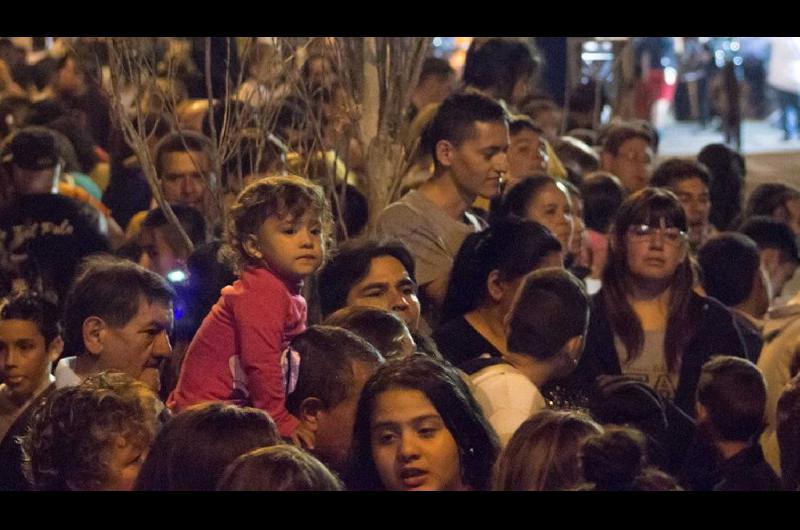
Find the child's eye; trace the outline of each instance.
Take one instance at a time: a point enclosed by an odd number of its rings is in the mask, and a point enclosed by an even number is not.
[[[297,230],[293,227],[289,227],[291,228],[284,228],[281,232],[287,235],[293,235],[297,233]]]
[[[322,231],[321,227],[315,227],[310,230],[310,232],[311,234],[317,236],[321,234],[322,232]]]

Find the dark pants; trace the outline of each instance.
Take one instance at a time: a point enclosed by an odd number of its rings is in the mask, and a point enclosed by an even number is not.
[[[789,139],[797,135],[798,123],[798,119],[800,119],[800,97],[797,93],[787,92],[777,89],[778,100],[781,110],[781,126],[784,132],[784,139]]]

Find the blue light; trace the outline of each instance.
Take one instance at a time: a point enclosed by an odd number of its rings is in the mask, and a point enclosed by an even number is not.
[[[183,270],[177,269],[171,271],[167,274],[167,278],[170,282],[175,283],[182,283],[188,278],[186,274]]]

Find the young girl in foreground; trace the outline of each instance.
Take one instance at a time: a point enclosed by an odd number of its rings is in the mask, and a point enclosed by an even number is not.
[[[300,293],[304,280],[320,267],[324,259],[326,242],[332,224],[330,210],[322,188],[299,177],[268,177],[253,183],[243,190],[230,212],[230,224],[226,249],[240,272],[239,279],[222,290],[221,297],[206,317],[188,349],[176,387],[168,399],[168,406],[175,412],[202,401],[225,401],[265,410],[275,420],[282,436],[289,437],[299,423],[286,409],[281,355],[290,339],[305,330],[307,309],[305,300]]]
[[[350,471],[347,482],[352,490],[429,491],[455,491],[488,489],[492,467],[499,451],[498,439],[466,385],[456,370],[423,354],[414,354],[385,362],[367,381],[359,400],[354,429]]]

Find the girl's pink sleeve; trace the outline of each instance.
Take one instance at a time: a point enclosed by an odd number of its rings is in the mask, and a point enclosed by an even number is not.
[[[276,290],[245,293],[236,301],[235,312],[241,366],[245,373],[252,406],[266,411],[277,424],[282,436],[288,436],[298,424],[298,420],[288,412],[285,406],[285,391],[280,361],[283,345],[285,321],[290,309],[290,300],[286,293]]]

